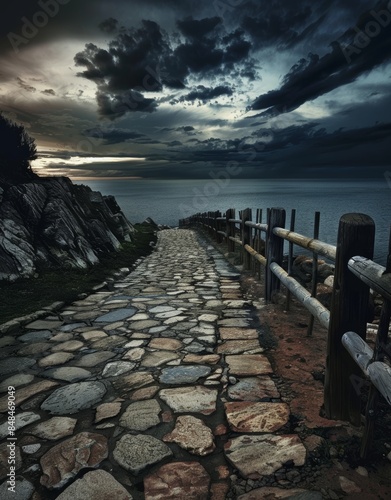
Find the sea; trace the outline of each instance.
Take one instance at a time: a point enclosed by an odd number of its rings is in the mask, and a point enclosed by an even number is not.
[[[126,180],[113,178],[108,180],[91,180],[75,181],[76,183],[88,185],[95,191],[99,191],[104,195],[113,195],[130,222],[134,223],[143,222],[148,216],[158,224],[174,227],[178,226],[179,220],[198,212],[215,211],[219,210],[223,213],[230,208],[234,208],[238,211],[247,208],[252,208],[254,221],[256,209],[263,209],[263,222],[266,222],[266,208],[281,207],[287,211],[287,227],[289,227],[291,210],[296,208],[296,222],[295,231],[308,236],[313,236],[315,211],[320,211],[320,228],[319,239],[331,244],[336,244],[339,219],[343,214],[356,212],[366,214],[373,218],[376,224],[375,261],[385,266],[387,256],[391,219],[391,188],[386,179],[339,180],[321,179],[237,179],[167,180],[139,179]]]

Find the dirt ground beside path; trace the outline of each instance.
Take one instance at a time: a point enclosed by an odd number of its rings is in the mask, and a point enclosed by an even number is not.
[[[243,287],[248,297],[253,300],[268,346],[267,353],[277,376],[277,384],[283,399],[290,405],[292,416],[292,423],[309,450],[319,444],[318,450],[309,453],[309,464],[297,487],[321,491],[325,498],[345,498],[361,500],[391,499],[391,408],[384,403],[380,407],[376,423],[375,439],[369,458],[365,461],[359,460],[359,452],[362,429],[354,427],[345,422],[331,421],[322,417],[323,389],[327,336],[326,330],[315,322],[312,338],[307,336],[307,326],[311,315],[293,299],[289,313],[285,309],[285,304],[274,304],[264,305],[262,297],[263,291],[262,285],[251,277],[244,276],[242,280]]]

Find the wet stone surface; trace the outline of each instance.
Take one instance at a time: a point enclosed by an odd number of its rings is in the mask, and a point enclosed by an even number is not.
[[[1,345],[8,354],[0,359],[0,472],[0,498],[6,498],[7,441],[8,429],[6,418],[8,385],[15,385],[17,456],[17,500],[56,498],[67,500],[117,498],[123,500],[214,499],[234,498],[229,492],[234,471],[247,481],[248,488],[243,494],[252,493],[251,478],[268,474],[288,462],[299,468],[305,463],[305,449],[297,435],[286,434],[289,409],[282,401],[272,378],[272,369],[260,340],[261,336],[252,314],[252,304],[242,294],[238,273],[207,243],[191,230],[167,230],[159,232],[157,250],[139,262],[133,271],[110,283],[110,287],[90,294],[46,318],[31,322],[11,336],[3,337]]]

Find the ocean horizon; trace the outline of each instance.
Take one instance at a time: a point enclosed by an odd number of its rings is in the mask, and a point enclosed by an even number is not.
[[[286,227],[289,227],[291,210],[296,209],[296,231],[307,236],[312,236],[315,212],[320,211],[320,239],[331,244],[336,244],[339,218],[346,213],[363,213],[372,217],[376,225],[375,260],[384,264],[387,256],[389,231],[391,220],[391,190],[386,179],[209,179],[173,180],[151,179],[127,179],[113,178],[104,180],[88,179],[73,181],[77,184],[84,184],[105,195],[113,195],[130,222],[135,223],[141,222],[149,217],[159,224],[176,227],[180,220],[198,212],[213,211],[219,210],[223,213],[230,208],[241,209],[252,208],[254,220],[256,209],[263,209],[263,222],[265,222],[267,208],[282,207],[287,211]]]

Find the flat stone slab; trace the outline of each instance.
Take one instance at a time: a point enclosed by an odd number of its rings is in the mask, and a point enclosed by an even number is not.
[[[52,320],[37,320],[27,325],[26,324],[26,328],[33,330],[51,330],[56,329],[62,326],[63,322],[62,321]]]
[[[127,339],[121,336],[116,335],[112,335],[105,338],[95,340],[92,344],[91,347],[94,349],[100,349],[105,350],[112,349],[116,347],[121,346],[126,343]]]
[[[89,499],[100,500],[106,500],[110,498],[117,500],[132,500],[132,496],[128,492],[112,475],[102,469],[86,473],[82,478],[77,480],[69,486],[57,498],[57,500],[85,500]]]
[[[52,440],[57,440],[62,438],[68,436],[72,435],[78,419],[67,417],[53,417],[48,420],[44,422],[38,424],[28,431],[28,433],[43,439]]]
[[[212,323],[216,321],[220,317],[216,314],[208,313],[210,314],[203,314],[198,317],[198,321],[204,321],[202,322]]]
[[[73,323],[71,324],[67,324],[62,326],[59,330],[63,332],[71,332],[76,329],[79,328],[84,327],[87,325],[84,323]]]
[[[53,336],[50,340],[52,342],[66,342],[72,340],[73,340],[73,335],[72,333],[68,333],[62,332]]]
[[[107,337],[107,333],[103,332],[105,331],[97,330],[90,330],[92,331],[85,332],[80,335],[87,341],[91,340],[95,340],[101,338]]]
[[[192,354],[187,354],[183,359],[184,364],[185,363],[202,364],[209,364],[213,365],[219,362],[221,358],[221,356],[217,354],[200,355]]]
[[[259,335],[256,329],[247,328],[221,327],[219,330],[220,338],[223,340],[243,340],[258,339]]]
[[[157,351],[155,352],[151,352],[147,354],[141,362],[141,366],[146,367],[156,367],[161,366],[171,361],[178,359],[179,355],[174,352],[170,351]]]
[[[129,405],[126,410],[122,415],[120,419],[120,426],[130,430],[139,431],[144,431],[160,423],[160,417],[161,409],[159,404],[154,398],[149,400],[138,401]]]
[[[226,341],[218,346],[217,353],[220,354],[236,354],[241,353],[255,349],[259,349],[260,345],[258,339],[252,339],[248,340],[234,340]]]
[[[40,409],[48,411],[52,414],[61,415],[72,414],[84,409],[91,407],[102,399],[106,392],[106,386],[101,382],[92,381],[90,382],[80,382],[62,387],[54,391],[42,404]]]
[[[16,388],[30,383],[34,380],[34,376],[33,375],[20,373],[20,374],[15,375],[8,378],[2,382],[1,381],[0,388],[0,392],[6,392],[8,391],[8,387],[11,386]]]
[[[195,386],[193,387],[187,387],[163,389],[159,392],[159,396],[175,413],[200,413],[206,415],[213,414],[216,410],[217,390],[208,389],[201,386]]]
[[[157,306],[150,309],[150,313],[155,314],[164,313],[175,310],[176,309],[170,306]]]
[[[14,425],[16,431],[36,421],[41,419],[41,416],[35,413],[31,412],[16,413]],[[8,423],[7,421],[0,425],[0,439],[2,439],[9,435],[8,427]]]
[[[93,367],[107,361],[108,360],[115,356],[115,353],[108,351],[101,351],[84,355],[77,361],[73,363],[76,366],[89,368],[87,367]]]
[[[162,466],[156,472],[145,477],[144,482],[145,500],[171,500],[188,499],[207,500],[209,494],[210,478],[203,466],[197,462],[174,462]]]
[[[216,449],[211,429],[201,420],[190,415],[178,416],[174,429],[171,433],[164,436],[163,441],[168,442],[174,442],[191,453],[196,455],[203,456],[210,454]]]
[[[271,378],[267,376],[261,377],[251,377],[242,379],[236,384],[228,388],[228,395],[230,399],[244,401],[260,401],[265,398],[279,398],[280,395],[274,382]]]
[[[106,364],[101,375],[106,378],[111,377],[116,377],[123,374],[131,371],[135,368],[136,364],[132,362],[124,361],[113,361],[115,362],[110,362]]]
[[[82,432],[63,442],[51,448],[41,457],[40,462],[43,474],[40,479],[41,484],[49,489],[60,488],[69,482],[77,475],[79,471],[85,468],[92,468],[98,466],[108,455],[108,445],[107,438],[100,434],[95,434],[87,432]]]
[[[14,337],[8,336],[4,336],[0,338],[0,350],[1,348],[9,346],[14,345],[18,342],[17,341]]]
[[[8,485],[6,480],[1,484],[0,489],[0,498],[3,500],[29,500],[34,492],[35,488],[30,482],[23,478],[17,477],[15,481],[15,492],[8,490],[9,485]]]
[[[136,372],[129,375],[119,377],[112,382],[115,388],[120,390],[124,390],[128,392],[132,390],[138,389],[154,382],[154,378],[150,372]]]
[[[161,372],[161,374],[159,378],[160,382],[168,385],[171,384],[179,385],[182,384],[191,384],[197,382],[198,379],[205,377],[211,372],[211,368],[206,366],[198,365],[191,365],[187,366],[181,366],[170,368],[164,368]]]
[[[218,321],[218,325],[221,327],[232,327],[243,328],[248,327],[250,323],[250,319],[238,318],[229,318],[227,319],[223,319]]]
[[[47,340],[53,335],[51,331],[49,330],[41,330],[43,331],[39,331],[29,332],[25,334],[18,337],[19,341],[28,343],[41,342]]]
[[[26,345],[23,345],[23,347],[17,351],[17,354],[21,356],[34,356],[41,355],[46,351],[50,349],[51,349],[52,345],[48,342],[37,342],[35,343],[30,344]]]
[[[39,366],[45,368],[50,366],[54,366],[64,364],[68,362],[70,360],[74,358],[74,354],[67,352],[58,352],[49,355],[39,360],[38,363]]]
[[[171,310],[173,311],[164,312],[157,314],[156,313],[156,318],[159,319],[166,319],[174,317],[179,316],[184,312],[180,310]]]
[[[182,342],[178,340],[169,338],[155,338],[150,341],[148,347],[152,349],[157,349],[169,351],[175,351],[180,350],[183,346]]]
[[[58,385],[58,383],[51,381],[41,380],[41,381],[19,389],[15,390],[15,406],[18,406],[31,397],[46,391]],[[0,398],[0,412],[6,412],[8,409],[8,395]]]
[[[75,382],[89,378],[92,375],[91,372],[82,368],[74,367],[61,367],[59,368],[51,369],[41,373],[46,377],[69,382]]]
[[[125,359],[133,361],[138,361],[142,359],[142,358],[145,354],[145,349],[141,347],[136,347],[131,349],[124,354],[122,358]]]
[[[33,366],[36,362],[36,360],[32,358],[24,357],[12,357],[0,360],[0,376],[5,376],[14,373],[18,372],[22,372]]]
[[[288,489],[284,490],[279,488],[273,487],[263,487],[251,491],[245,494],[238,497],[238,500],[263,500],[266,498],[270,500],[288,499],[293,500],[322,500],[322,493],[314,491],[310,491],[299,488]]]
[[[68,340],[70,341],[63,342],[51,348],[51,349],[53,353],[62,351],[71,352],[78,350],[82,347],[84,346],[83,342],[75,340]]]
[[[113,454],[114,459],[120,466],[134,474],[137,474],[148,466],[155,464],[166,458],[171,457],[173,454],[169,447],[159,440],[152,436],[139,434],[137,435],[125,434],[116,444]]]
[[[122,404],[119,400],[118,402],[105,403],[98,406],[96,412],[95,423],[98,423],[104,420],[115,417],[119,414],[121,410]]]
[[[122,309],[117,309],[106,314],[100,316],[95,319],[95,322],[102,323],[111,323],[124,320],[129,318],[136,314],[137,310],[136,308],[120,308]]]
[[[258,479],[264,476],[270,475],[280,468],[288,461],[293,461],[295,466],[300,466],[304,465],[306,458],[306,450],[300,439],[297,435],[286,435],[278,436],[270,434],[263,435],[244,435],[232,439],[225,444],[224,449],[227,458],[240,472],[243,477],[251,479]]]
[[[132,330],[139,331],[147,329],[161,325],[160,324],[160,322],[155,320],[143,320],[145,321],[141,321],[131,322],[129,326]]]
[[[133,401],[139,401],[153,398],[159,390],[159,386],[149,386],[151,387],[142,388],[137,390],[131,395],[130,399]]]
[[[236,432],[252,433],[255,432],[259,433],[266,432],[274,432],[284,426],[288,421],[290,413],[288,405],[284,403],[241,402],[236,402],[232,403],[225,403],[225,410],[230,429]]]
[[[229,371],[231,375],[245,376],[260,375],[264,375],[273,373],[272,368],[266,356],[257,354],[253,355],[232,355],[226,356],[226,361],[229,367]]]

